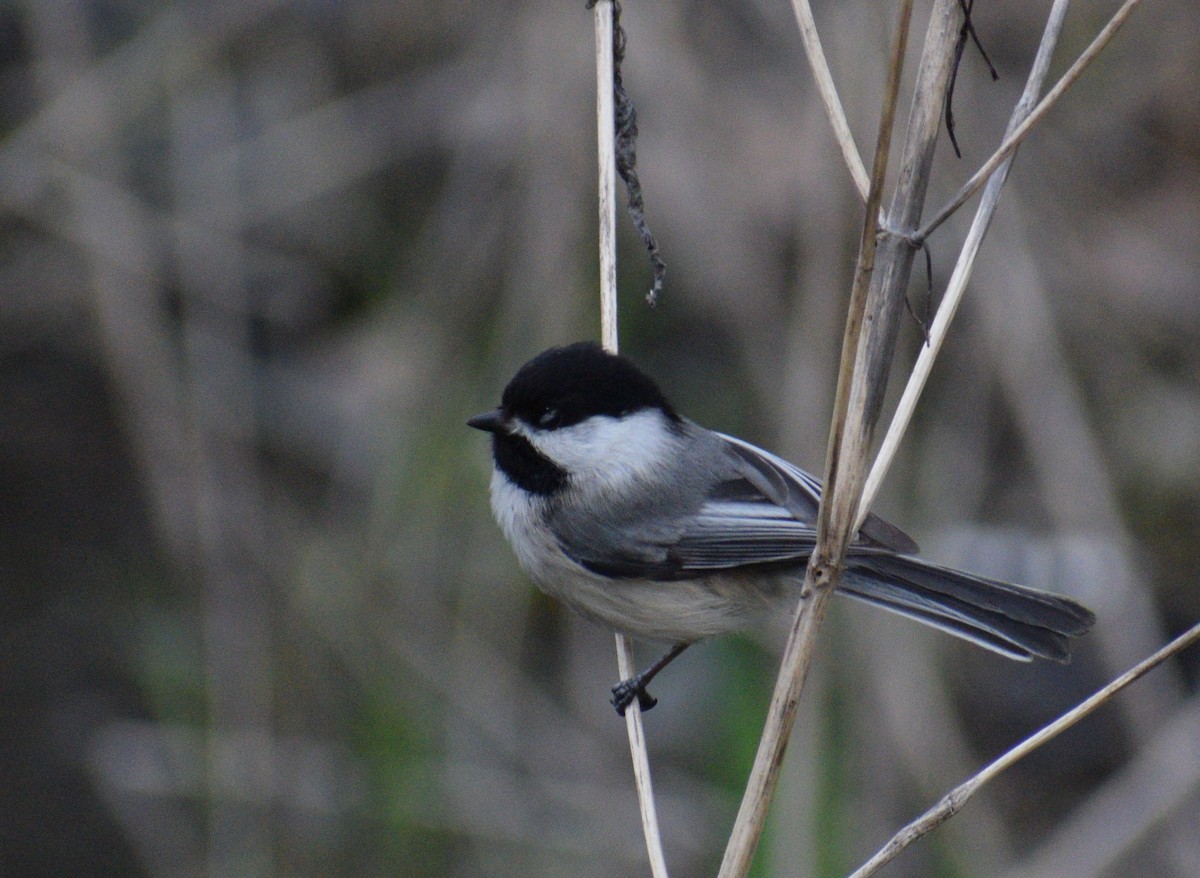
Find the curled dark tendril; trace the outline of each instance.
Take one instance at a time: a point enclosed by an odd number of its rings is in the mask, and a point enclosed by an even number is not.
[[[613,0],[613,40],[615,119],[615,160],[618,173],[625,183],[628,197],[627,209],[635,229],[647,249],[653,272],[653,285],[646,298],[651,307],[655,306],[665,283],[666,266],[659,253],[658,245],[646,222],[642,190],[636,167],[636,142],[638,133],[636,109],[623,84],[621,66],[625,56],[626,36],[620,21],[621,6],[617,0]],[[587,0],[587,8],[593,8],[597,0]]]

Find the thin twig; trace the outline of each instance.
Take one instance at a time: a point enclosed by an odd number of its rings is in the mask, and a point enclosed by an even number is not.
[[[1049,92],[1016,129],[1010,132],[1003,143],[943,208],[916,233],[914,240],[922,242],[977,191],[1000,165],[1006,161],[1024,139],[1075,82],[1100,52],[1104,49],[1142,0],[1126,0],[1088,47]]]
[[[656,878],[669,878],[658,821],[650,770],[648,751],[645,739],[640,707],[636,699],[625,711],[625,717],[646,845],[652,875]],[[618,632],[615,636],[620,679],[627,680],[637,674],[632,639]]]
[[[613,8],[611,2],[602,0],[593,6],[596,43],[596,79],[599,200],[599,244],[601,303],[601,339],[605,349],[616,352],[618,348],[616,261],[616,165],[613,74]],[[667,878],[668,874],[657,818],[647,750],[639,705],[635,702],[624,712],[647,852],[653,878]],[[621,679],[628,679],[636,673],[632,642],[628,636],[617,632],[615,638],[618,668]]]
[[[1073,709],[1005,753],[972,777],[952,790],[932,808],[898,832],[880,851],[849,877],[866,878],[893,859],[908,846],[954,815],[984,785],[1011,766],[1111,700],[1116,694],[1177,653],[1200,640],[1200,624],[1197,624],[1146,659],[1105,686]]]
[[[831,72],[822,47],[808,0],[791,0],[808,60],[812,69],[817,88],[845,162],[860,197],[865,202],[869,193],[870,179],[849,127],[846,115],[834,85]]]
[[[982,241],[994,215],[1015,152],[999,166],[989,182],[965,241],[944,297],[929,331],[927,342],[922,348],[864,488],[856,524],[861,525],[870,509],[910,422],[918,401],[963,295]],[[1006,132],[1013,132],[1028,115],[1036,102],[1053,56],[1070,0],[1055,0],[1036,56],[1021,97],[1015,107]]]
[[[1117,873],[1113,866],[1153,833],[1157,837],[1150,843],[1165,854],[1161,861],[1165,872],[1182,875],[1195,873],[1196,858],[1183,852],[1179,869],[1171,870],[1172,850],[1171,831],[1158,835],[1170,816],[1190,807],[1200,782],[1200,737],[1195,733],[1200,726],[1200,696],[1193,695],[1157,725],[1154,733],[1138,745],[1129,762],[1117,770],[1039,844],[1002,873],[1003,878],[1036,878],[1051,875],[1061,878],[1078,878]],[[1184,821],[1179,821],[1180,827],[1191,838]]]

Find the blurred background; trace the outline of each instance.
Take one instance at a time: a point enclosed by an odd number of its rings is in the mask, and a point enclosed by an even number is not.
[[[592,15],[579,3],[41,1],[0,5],[0,509],[0,576],[0,874],[7,876],[584,876],[647,875],[623,726],[605,700],[616,675],[611,633],[574,618],[529,586],[487,512],[488,446],[463,420],[494,404],[513,369],[548,345],[598,336]],[[964,308],[877,509],[915,536],[930,558],[1073,595],[1098,611],[1098,624],[1068,667],[1014,664],[871,608],[834,602],[756,872],[759,876],[843,875],[952,785],[1200,616],[1200,65],[1200,21],[1188,0],[1164,0],[1142,10],[1020,153]],[[860,209],[815,97],[788,3],[628,2],[625,82],[640,111],[639,161],[650,223],[671,273],[660,307],[645,307],[649,265],[621,214],[622,345],[695,420],[758,442],[820,473]],[[1200,706],[1194,650],[1002,778],[885,873],[892,876],[1200,874]],[[714,875],[761,727],[781,641],[781,629],[697,646],[660,678],[647,728],[672,874]],[[974,23],[1002,78],[993,84],[976,51],[967,49],[953,102],[963,160],[940,148],[930,214],[997,144],[1032,57],[1048,3],[978,4]],[[818,2],[815,14],[860,147],[873,142],[892,4]],[[1104,23],[1115,2],[1084,2],[1071,12],[1052,81]],[[956,218],[930,240],[935,290],[944,285],[969,218]],[[915,358],[921,332],[907,320],[897,370]],[[916,314],[928,307],[919,267],[910,292]]]

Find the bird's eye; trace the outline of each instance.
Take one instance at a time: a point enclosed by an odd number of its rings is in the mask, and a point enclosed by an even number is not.
[[[538,417],[538,426],[547,429],[552,429],[558,425],[560,421],[560,417],[558,409],[554,407],[546,407]]]

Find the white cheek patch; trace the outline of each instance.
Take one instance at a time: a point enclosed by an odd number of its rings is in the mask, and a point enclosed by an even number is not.
[[[577,424],[551,431],[528,430],[524,433],[535,448],[566,471],[575,487],[580,489],[595,488],[614,490],[649,475],[673,456],[680,439],[658,409],[648,409],[620,418],[597,415]]]

